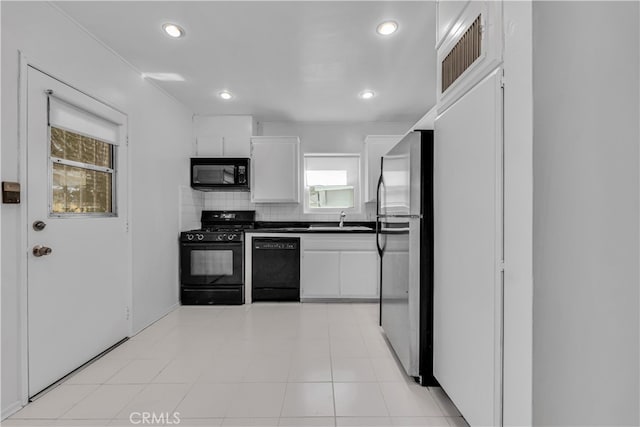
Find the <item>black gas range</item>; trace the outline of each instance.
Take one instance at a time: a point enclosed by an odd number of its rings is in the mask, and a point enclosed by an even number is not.
[[[180,236],[181,296],[181,304],[186,305],[221,305],[244,304],[244,230],[253,228],[255,221],[255,211],[214,211],[204,210],[201,217],[201,229],[182,232]]]

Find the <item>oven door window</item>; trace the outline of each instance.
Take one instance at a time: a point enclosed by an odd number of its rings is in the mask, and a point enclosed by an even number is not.
[[[234,255],[232,250],[222,250],[218,249],[214,250],[207,250],[200,249],[191,251],[191,276],[230,276],[234,275],[233,260]]]
[[[243,248],[242,244],[229,243],[183,243],[181,246],[181,283],[184,285],[190,285],[210,286],[243,284]]]

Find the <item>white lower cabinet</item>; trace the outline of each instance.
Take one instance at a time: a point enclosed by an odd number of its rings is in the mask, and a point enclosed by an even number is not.
[[[339,234],[305,236],[303,240],[303,248],[301,268],[301,299],[374,299],[378,297],[378,258],[375,246],[375,236],[371,234]]]
[[[340,253],[329,251],[304,251],[302,264],[301,293],[301,297],[333,297],[340,294]]]
[[[340,252],[340,295],[344,297],[378,297],[378,257],[376,251],[354,251],[352,252]]]

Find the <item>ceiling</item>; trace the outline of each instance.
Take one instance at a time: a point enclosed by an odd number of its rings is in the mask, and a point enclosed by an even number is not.
[[[382,121],[417,120],[435,103],[435,1],[331,1],[256,1],[62,1],[54,3],[87,30],[125,59],[142,73],[178,73],[185,81],[156,81],[157,84],[197,114],[250,114],[263,121]],[[389,18],[400,24],[396,33],[386,37],[379,36],[375,30],[378,24]],[[162,24],[168,22],[177,23],[185,29],[185,37],[174,40],[163,33]],[[359,99],[358,94],[365,89],[372,89],[376,95],[370,100]],[[229,90],[235,97],[225,102],[216,95],[223,90]]]

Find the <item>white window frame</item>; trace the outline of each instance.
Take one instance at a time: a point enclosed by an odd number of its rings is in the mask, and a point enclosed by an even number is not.
[[[360,153],[305,153],[303,157],[303,202],[305,214],[335,214],[343,211],[346,213],[361,213],[362,209],[362,161]],[[307,184],[306,158],[353,158],[357,159],[357,169],[356,176],[357,182],[354,186],[354,208],[314,208],[309,205],[309,192]]]
[[[55,94],[51,91],[47,91],[47,122],[48,195],[48,218],[97,218],[118,217],[117,181],[118,177],[117,159],[121,136],[120,125],[108,117],[104,117],[79,106],[68,100]],[[111,175],[111,212],[53,212],[53,167],[54,163],[71,166],[83,169],[107,173]],[[75,133],[111,145],[111,152],[112,168],[98,166],[91,164],[53,157],[51,153],[51,131],[52,127]],[[72,111],[76,111],[89,121],[81,129],[87,129],[87,133],[80,129],[74,129],[74,126],[68,125],[70,115],[66,113],[61,121],[52,122],[52,99],[58,106],[64,106]],[[105,125],[113,132],[104,133]]]
[[[118,146],[108,141],[101,140],[93,136],[84,134],[75,130],[63,128],[59,126],[55,126],[56,128],[82,135],[97,140],[110,146],[111,152],[112,168],[99,166],[92,164],[58,158],[51,155],[51,125],[48,125],[48,136],[48,183],[49,187],[48,192],[48,216],[56,218],[75,217],[96,217],[100,218],[109,217],[118,217],[117,207],[116,186],[116,168],[117,152]],[[111,178],[111,212],[53,212],[53,168],[54,164],[58,164],[70,166],[82,169],[106,173],[110,174]]]

